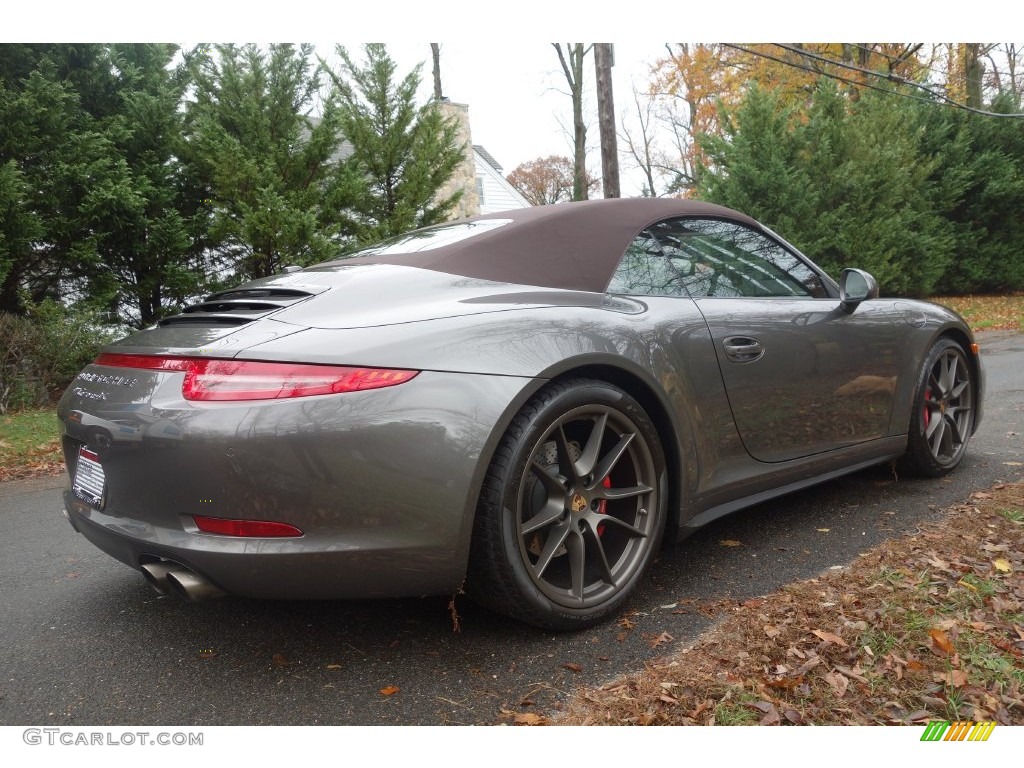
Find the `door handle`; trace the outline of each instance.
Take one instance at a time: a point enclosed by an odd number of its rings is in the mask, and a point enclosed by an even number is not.
[[[723,345],[726,354],[732,361],[741,363],[754,361],[760,358],[764,353],[764,347],[758,340],[751,337],[739,336],[726,337],[723,341]]]

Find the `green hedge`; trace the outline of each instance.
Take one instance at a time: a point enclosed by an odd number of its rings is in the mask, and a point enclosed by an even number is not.
[[[25,317],[0,312],[0,413],[42,406],[54,402],[82,368],[94,359],[99,349],[113,338],[115,332],[99,324],[92,315],[67,309],[52,301],[46,301],[31,308]]]

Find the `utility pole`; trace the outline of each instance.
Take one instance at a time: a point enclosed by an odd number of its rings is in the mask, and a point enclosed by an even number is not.
[[[605,198],[617,198],[621,196],[620,189],[616,134],[616,126],[611,75],[611,68],[614,64],[613,46],[609,43],[594,43],[596,73],[596,84],[602,165],[603,190]]]

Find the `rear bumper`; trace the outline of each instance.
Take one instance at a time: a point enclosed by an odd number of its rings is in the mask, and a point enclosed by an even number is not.
[[[105,503],[99,511],[65,490],[64,506],[72,525],[97,547],[134,568],[162,558],[186,566],[228,593],[255,598],[296,599],[344,599],[446,594],[458,588],[464,579],[476,500],[493,447],[531,380],[522,378],[427,372],[406,384],[384,390],[263,403],[254,406],[198,407],[183,403],[160,409],[146,405],[147,415],[171,420],[180,431],[174,442],[142,430],[141,439],[119,440],[116,434],[93,445],[83,419],[65,421],[65,446],[70,462],[80,444],[87,443],[100,455],[107,482]],[[191,515],[277,521],[298,527],[304,535],[292,538],[241,538],[199,532]],[[66,396],[59,413],[89,406]],[[129,418],[140,409],[137,402],[118,417]]]
[[[428,544],[422,546],[359,548],[339,548],[338,542],[326,542],[317,548],[304,537],[297,539],[242,539],[200,534],[181,536],[172,531],[133,531],[132,526],[87,507],[68,491],[64,491],[65,508],[72,526],[94,545],[114,558],[136,569],[149,562],[170,560],[196,572],[224,591],[238,596],[265,599],[347,599],[442,594],[455,591],[464,579],[465,565],[453,550],[442,552]]]

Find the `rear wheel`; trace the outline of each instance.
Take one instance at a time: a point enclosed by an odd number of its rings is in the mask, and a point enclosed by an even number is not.
[[[965,352],[959,344],[948,338],[942,338],[934,345],[921,372],[909,428],[907,451],[902,461],[903,468],[915,474],[930,477],[941,476],[953,470],[963,458],[973,427],[973,410],[974,384],[972,371]]]
[[[475,600],[496,611],[550,629],[577,629],[591,625],[616,612],[628,598],[657,553],[664,527],[664,458],[655,428],[641,406],[627,393],[609,384],[591,380],[574,380],[547,386],[519,412],[499,445],[487,474],[477,513],[467,590]]]

